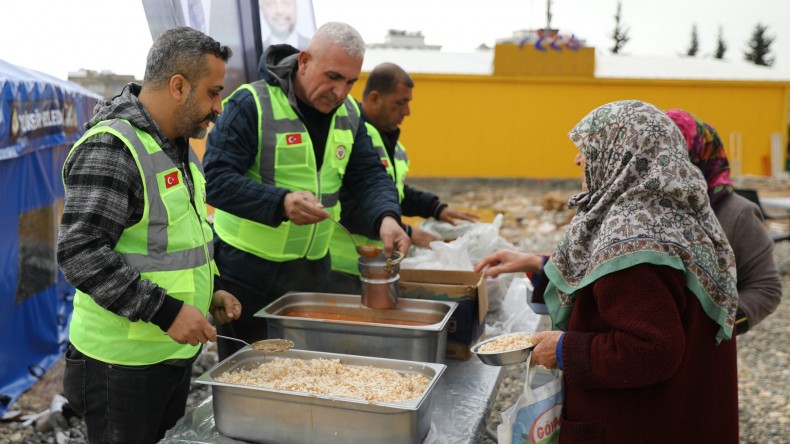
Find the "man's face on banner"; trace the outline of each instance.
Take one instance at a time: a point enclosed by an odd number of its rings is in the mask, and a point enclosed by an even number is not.
[[[263,15],[271,31],[271,33],[281,39],[284,39],[290,35],[294,28],[296,21],[296,0],[262,0],[260,2]]]

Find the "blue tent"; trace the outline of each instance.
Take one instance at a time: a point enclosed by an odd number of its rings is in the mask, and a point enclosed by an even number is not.
[[[66,282],[56,263],[55,249],[64,193],[61,176],[61,168],[71,145],[80,137],[96,103],[101,97],[78,85],[38,72],[0,61],[0,415],[23,393],[33,385],[63,354],[67,338],[67,327],[71,315],[74,290]]]

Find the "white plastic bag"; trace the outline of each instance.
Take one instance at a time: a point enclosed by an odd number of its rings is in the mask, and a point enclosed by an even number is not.
[[[489,312],[495,312],[499,310],[508,293],[509,286],[512,279],[512,275],[503,273],[495,278],[487,277],[486,282],[488,301]]]
[[[530,299],[533,289],[531,283],[523,274],[503,273],[496,278],[487,280],[489,303],[489,311],[494,310],[495,315],[487,317],[486,324],[486,333],[491,336],[516,332],[536,332],[542,316],[533,312],[524,301]],[[505,293],[499,295],[499,300],[495,309],[491,309],[492,301],[492,283],[499,286],[496,291]]]
[[[529,358],[527,364],[527,374],[523,393],[518,399],[515,404],[502,413],[502,422],[497,428],[498,444],[551,444],[559,442],[560,422],[564,398],[562,371],[557,369],[539,370],[537,366],[529,368]]]
[[[526,331],[530,332],[537,331],[541,316],[533,311],[529,305],[524,303],[525,300],[529,301],[532,295],[533,287],[530,281],[526,277],[520,276],[516,276],[512,281],[507,291],[502,307],[510,313],[509,319],[506,320],[503,327],[504,332]]]
[[[412,248],[410,254],[400,264],[400,269],[434,269],[471,271],[482,258],[500,249],[514,249],[515,247],[498,234],[502,225],[503,215],[498,214],[492,223],[483,223],[479,222],[462,224],[463,234],[456,239],[448,243],[437,241],[431,242],[431,249]],[[439,224],[453,225],[442,222],[435,222]]]

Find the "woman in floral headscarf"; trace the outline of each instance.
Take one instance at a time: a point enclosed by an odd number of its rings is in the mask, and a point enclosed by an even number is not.
[[[748,200],[734,193],[733,185],[729,177],[730,169],[725,150],[715,129],[687,111],[676,109],[664,111],[679,128],[685,139],[691,162],[701,170],[707,182],[708,192],[712,207],[733,249],[736,258],[737,270],[737,288],[739,296],[739,307],[736,319],[736,329],[738,334],[743,334],[770,314],[774,312],[781,301],[782,293],[781,281],[773,257],[774,244],[765,227],[759,207]]]
[[[601,106],[587,115],[568,135],[580,150],[587,190],[574,196],[568,204],[578,211],[544,269],[548,281],[544,296],[554,327],[561,330],[535,333],[532,361],[547,367],[563,369],[566,395],[560,431],[560,443],[663,443],[696,442],[738,443],[736,344],[732,339],[737,300],[734,255],[710,206],[700,170],[690,163],[682,133],[662,111],[642,101],[620,101]],[[523,259],[498,252],[480,262],[496,267],[516,264]]]

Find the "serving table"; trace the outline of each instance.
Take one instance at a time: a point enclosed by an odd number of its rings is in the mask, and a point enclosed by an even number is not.
[[[455,443],[464,444],[481,443],[486,435],[486,421],[498,392],[503,376],[505,367],[487,366],[476,357],[466,360],[446,359],[445,364],[447,368],[434,389],[430,416],[431,420],[430,429],[423,444]],[[245,442],[229,438],[219,433],[215,428],[212,397],[210,396],[193,410],[180,419],[173,428],[168,431],[160,443],[167,444],[220,444]],[[498,309],[489,312],[486,324],[486,334],[490,336],[517,331],[535,331],[544,317],[537,315],[527,308],[523,296],[513,299],[504,299]]]

